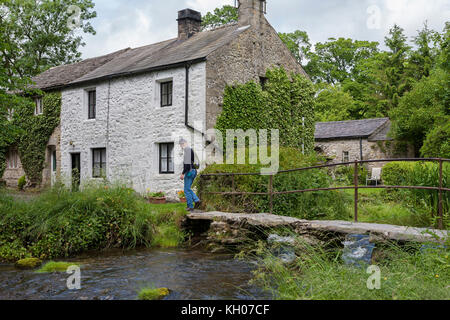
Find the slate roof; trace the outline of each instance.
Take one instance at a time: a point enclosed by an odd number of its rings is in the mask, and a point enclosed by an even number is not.
[[[44,90],[82,83],[97,80],[149,71],[164,67],[168,67],[190,61],[204,59],[217,49],[232,41],[250,27],[240,27],[236,24],[234,24],[208,31],[199,32],[190,38],[185,40],[173,39],[133,49],[128,48],[105,56],[89,59],[73,64],[53,68],[41,74],[33,79],[36,87]]]
[[[326,140],[333,139],[337,140],[359,138],[366,138],[372,141],[383,141],[390,140],[387,135],[390,129],[390,122],[389,118],[377,118],[371,119],[345,121],[329,122],[320,122],[316,123],[315,134],[315,140]]]

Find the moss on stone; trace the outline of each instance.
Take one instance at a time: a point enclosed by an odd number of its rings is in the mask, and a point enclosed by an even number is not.
[[[159,288],[155,289],[151,288],[144,288],[139,292],[138,296],[139,300],[160,300],[164,298],[170,294],[170,293],[169,289],[165,288]]]
[[[78,266],[78,264],[69,262],[58,262],[50,261],[41,267],[37,272],[42,273],[61,272],[65,272],[70,266],[74,265]]]
[[[15,264],[17,268],[24,269],[33,269],[41,265],[42,263],[42,261],[40,259],[36,258],[26,258],[24,259],[18,260]]]

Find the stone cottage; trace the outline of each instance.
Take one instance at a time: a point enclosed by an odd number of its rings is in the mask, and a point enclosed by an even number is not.
[[[252,80],[263,81],[267,68],[282,66],[289,71],[306,74],[265,17],[266,0],[239,0],[239,22],[201,32],[201,13],[187,8],[178,12],[178,34],[176,38],[134,49],[128,48],[105,56],[51,69],[34,79],[38,88],[58,90],[62,93],[60,156],[62,178],[69,182],[82,184],[103,179],[126,182],[139,192],[154,191],[165,191],[171,197],[175,197],[177,190],[182,190],[182,183],[179,178],[182,168],[182,152],[177,143],[180,137],[190,138],[194,132],[200,135],[200,140],[193,143],[195,149],[199,150],[207,144],[206,130],[214,127],[221,110],[223,92],[226,85],[236,82],[243,83]],[[73,169],[80,173],[80,177],[73,175]]]
[[[378,118],[371,119],[348,121],[326,122],[320,122],[316,123],[315,134],[315,149],[318,153],[326,156],[330,163],[350,162],[357,160],[368,160],[387,159],[405,157],[414,157],[414,153],[411,147],[407,146],[402,150],[397,142],[388,136],[391,126],[390,118]],[[384,163],[375,163],[367,165],[370,167],[380,167]]]

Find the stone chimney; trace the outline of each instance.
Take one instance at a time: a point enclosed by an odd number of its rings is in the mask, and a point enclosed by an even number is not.
[[[240,27],[250,25],[254,26],[258,26],[263,19],[264,15],[266,12],[266,0],[238,0],[239,6],[239,10],[238,8],[239,14],[238,23]]]
[[[195,34],[201,31],[201,13],[191,9],[185,9],[178,12],[178,40],[185,40],[189,38]]]

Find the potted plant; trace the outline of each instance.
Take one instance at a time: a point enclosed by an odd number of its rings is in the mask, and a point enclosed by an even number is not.
[[[148,199],[151,204],[165,204],[166,202],[166,198],[164,192],[160,191],[161,192],[149,192],[147,196]]]
[[[187,202],[184,191],[179,191],[178,194],[178,196],[180,200],[180,202],[185,203]]]

